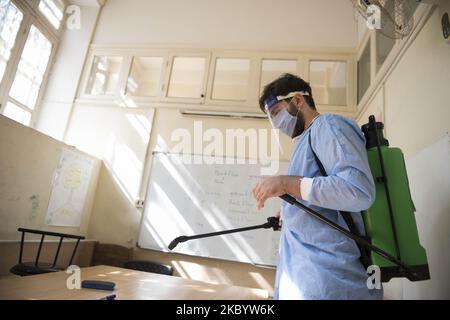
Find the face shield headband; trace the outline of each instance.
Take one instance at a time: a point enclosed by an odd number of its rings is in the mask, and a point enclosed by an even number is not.
[[[265,109],[269,117],[270,118],[271,118],[270,113],[270,109],[280,102],[280,101],[294,97],[296,94],[300,94],[303,96],[309,96],[309,93],[305,91],[297,91],[289,93],[286,95],[274,96],[270,96],[264,101],[265,107]]]

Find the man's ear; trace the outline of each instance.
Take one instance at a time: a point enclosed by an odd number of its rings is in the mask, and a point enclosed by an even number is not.
[[[298,109],[303,111],[307,104],[303,96],[304,95],[298,94],[297,93],[294,97],[296,104],[298,107]]]

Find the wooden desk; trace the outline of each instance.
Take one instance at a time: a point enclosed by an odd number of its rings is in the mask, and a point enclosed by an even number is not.
[[[81,269],[81,280],[102,280],[116,282],[116,288],[114,292],[89,289],[71,290],[67,289],[66,282],[70,274],[63,272],[50,273],[32,276],[13,278],[0,280],[0,299],[39,299],[96,300],[111,294],[116,294],[118,300],[139,300],[156,299],[160,300],[197,299],[206,300],[219,299],[223,300],[232,299],[242,300],[267,299],[269,294],[266,290],[224,285],[218,285],[176,277],[137,271],[109,266],[96,266]]]

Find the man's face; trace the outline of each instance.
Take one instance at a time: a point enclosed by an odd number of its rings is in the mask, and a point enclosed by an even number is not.
[[[272,118],[274,118],[281,110],[286,109],[292,115],[297,117],[297,120],[295,129],[292,137],[290,138],[294,138],[300,135],[304,130],[305,126],[305,122],[303,114],[301,110],[297,109],[297,108],[294,103],[293,98],[281,101],[274,106],[269,110],[270,116]]]
[[[289,105],[286,100],[282,100],[275,105],[269,109],[269,115],[272,119],[281,111],[286,108],[288,108],[288,104]],[[288,110],[289,112],[289,109]]]

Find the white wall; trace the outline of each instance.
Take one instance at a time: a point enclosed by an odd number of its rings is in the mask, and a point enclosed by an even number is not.
[[[135,200],[139,198],[140,193],[141,179],[145,166],[147,151],[153,119],[154,110],[137,110],[129,108],[119,108],[75,106],[66,138],[66,142],[79,148],[103,160],[107,168],[114,174],[114,178],[121,187],[124,194],[129,200],[132,206]]]
[[[153,0],[109,0],[104,7],[93,43],[97,44],[114,43],[159,44],[170,46],[207,47],[234,49],[239,48],[277,49],[322,48],[355,48],[357,44],[357,28],[352,5],[348,0],[282,0],[278,1],[260,0],[235,0],[221,1],[199,0],[169,0],[165,1]]]
[[[82,212],[80,227],[62,227],[48,226],[45,222],[46,215],[51,193],[55,170],[58,166],[63,148],[69,148],[65,144],[18,123],[10,119],[0,115],[0,232],[0,240],[15,240],[20,239],[20,235],[17,231],[18,227],[41,229],[58,232],[86,235],[88,230],[94,198],[96,191],[100,162],[93,158],[94,166],[86,197],[85,205]]]
[[[354,9],[354,13],[357,18],[357,25],[358,43],[358,47],[362,41],[364,37],[364,36],[368,30],[367,23],[366,25],[366,20],[360,15],[356,9]]]
[[[450,96],[449,84],[450,80],[450,45],[443,40],[438,11],[436,9],[432,16],[393,72],[385,82],[386,122],[390,140],[393,145],[402,145],[407,156],[414,154],[438,140],[445,132],[450,130],[450,110],[449,106]]]
[[[99,6],[80,6],[81,18],[81,22],[80,29],[65,30],[63,38],[55,58],[55,63],[52,69],[46,89],[42,104],[39,111],[36,129],[59,140],[63,139],[65,130],[67,125],[78,85],[78,81],[83,68],[85,57],[87,52],[100,10]]]
[[[435,10],[415,40],[369,104],[367,109],[357,121],[361,124],[366,123],[368,115],[383,113],[386,127],[386,134],[391,146],[399,147],[403,150],[407,164],[444,137],[450,130],[450,92],[448,84],[450,83],[450,45],[443,40],[438,11]],[[450,245],[449,226],[450,228],[448,197],[437,197],[438,194],[450,194],[448,187],[440,181],[441,176],[432,165],[425,164],[413,172],[409,172],[412,196],[416,206],[416,217],[421,243],[427,251],[430,266],[431,280],[422,282],[411,282],[401,279],[395,279],[385,285],[387,297],[398,299],[450,299],[450,280],[448,274],[450,263],[447,252]],[[433,195],[423,195],[430,189],[435,190]],[[422,184],[427,186],[427,190],[423,190]],[[440,201],[440,203],[430,203],[430,201]],[[421,184],[422,179],[428,179]]]
[[[422,245],[427,249],[427,255],[430,268],[431,280],[416,283],[403,280],[403,299],[450,299],[450,280],[448,273],[450,266],[450,256],[442,253],[448,251],[450,240],[450,235],[448,231],[450,224],[450,177],[450,136],[447,132],[438,141],[411,157],[406,161],[412,197],[416,208],[416,218]]]

